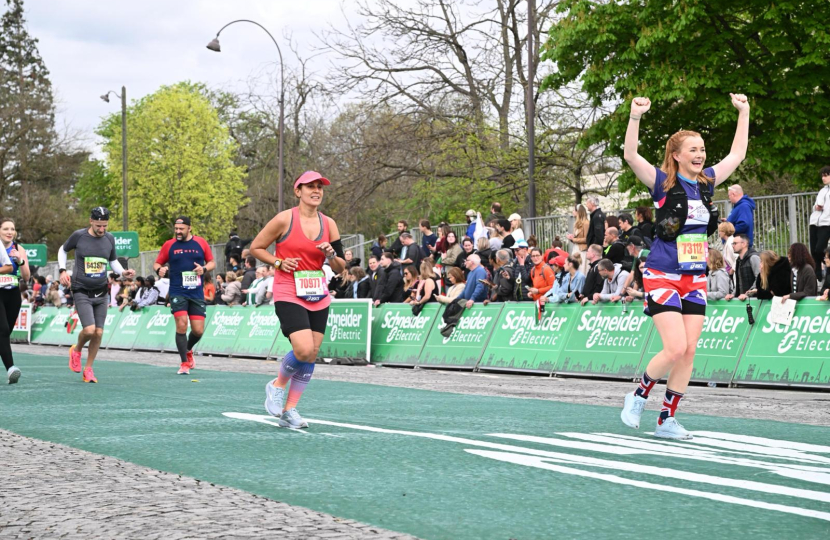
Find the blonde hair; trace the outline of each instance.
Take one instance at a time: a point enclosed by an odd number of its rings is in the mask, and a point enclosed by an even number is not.
[[[228,271],[227,273],[226,271],[225,278],[226,282],[231,282],[236,280],[237,278],[236,273],[232,271]]]
[[[431,278],[435,278],[437,277],[434,271],[434,263],[429,259],[425,259],[421,262],[420,269],[420,275],[422,279]]]
[[[701,135],[697,132],[685,130],[681,130],[672,135],[667,142],[663,161],[661,169],[667,176],[662,188],[666,192],[675,185],[677,181],[678,165],[673,156],[674,153],[679,153],[685,140],[690,137],[697,137],[702,139]],[[714,178],[710,178],[701,172],[695,180],[699,183],[705,184],[708,183],[714,183]]]
[[[768,280],[771,269],[778,261],[780,258],[778,254],[771,250],[765,250],[760,253],[760,259],[763,264],[759,274],[762,288],[768,291]]]
[[[476,247],[477,249],[482,251],[490,248],[490,245],[488,239],[484,237],[480,237],[476,243]]]
[[[723,233],[728,237],[735,235],[735,229],[733,224],[729,222],[723,222],[718,225],[718,230]]]
[[[708,262],[710,271],[714,272],[725,267],[723,256],[721,252],[710,248],[709,253],[709,260]]]
[[[576,209],[577,214],[576,218],[578,222],[585,221],[589,221],[587,210],[584,205],[580,204],[576,204],[575,211]]]

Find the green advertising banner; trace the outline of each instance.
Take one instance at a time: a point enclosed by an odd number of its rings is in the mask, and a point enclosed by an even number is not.
[[[764,302],[755,313],[756,322],[750,335],[746,350],[735,372],[733,383],[754,383],[793,386],[830,386],[830,303],[811,299],[803,299],[798,302],[793,319],[788,326],[770,323],[767,319],[773,300]]]
[[[13,343],[29,343],[29,332],[31,328],[33,306],[30,304],[25,304],[21,306],[14,326],[12,329],[10,336],[10,341]]]
[[[369,351],[371,331],[371,313],[372,309],[371,300],[333,300],[330,306],[325,336],[320,349],[319,356],[326,358],[357,358],[369,361]]]
[[[530,302],[518,303],[505,303],[478,367],[483,370],[526,371],[541,373],[552,373],[564,346],[565,340],[576,320],[581,308],[578,304],[547,304],[541,320],[537,320],[535,304]]]
[[[54,309],[54,315],[48,318],[48,321],[42,331],[38,334],[36,343],[46,345],[57,345],[68,346],[76,342],[80,328],[80,324],[76,324],[72,333],[67,332],[66,324],[73,310],[67,308],[50,308]],[[49,308],[41,308],[38,313],[42,310],[49,309]],[[33,333],[33,343],[35,338]]]
[[[371,340],[371,362],[388,365],[411,366],[416,365],[428,336],[434,324],[438,317],[440,305],[436,303],[430,303],[424,306],[418,317],[413,316],[411,306],[404,304],[384,304],[377,308],[373,308],[371,312],[372,319]]]
[[[249,307],[243,312],[245,316],[235,344],[233,348],[233,356],[241,356],[267,358],[270,352],[279,331],[279,321],[271,305],[260,307]],[[206,331],[211,330],[207,326]]]
[[[140,256],[138,233],[133,231],[118,231],[114,232],[111,232],[115,239],[117,257],[125,257],[132,258]]]
[[[465,309],[458,323],[450,337],[446,339],[439,331],[445,326],[443,321],[440,317],[430,332],[418,362],[419,367],[437,367],[467,369],[474,369],[481,357],[490,335],[493,331],[504,304],[475,304],[471,309]]]
[[[282,359],[286,354],[292,350],[291,344],[287,337],[285,337],[278,327],[277,336],[269,353],[269,358]]]
[[[554,371],[559,374],[589,375],[630,379],[637,373],[648,339],[653,326],[648,316],[644,315],[640,307],[628,306],[627,311],[623,313],[621,304],[612,304],[602,303],[595,305],[588,303],[581,310],[570,334],[567,339],[558,365]]]
[[[32,316],[31,336],[30,337],[31,343],[41,343],[40,339],[48,327],[51,320],[57,313],[57,308],[44,306],[35,311]]]
[[[107,348],[118,349],[131,350],[139,335],[143,330],[147,320],[151,317],[150,312],[143,310],[133,312],[125,309],[121,314],[120,318],[116,321],[113,327],[113,332],[107,344]]]
[[[149,306],[134,313],[145,313],[146,315],[141,321],[140,331],[133,345],[133,349],[137,350],[160,351],[164,351],[166,347],[170,347],[170,344],[175,342],[175,321],[170,309],[164,306]]]
[[[701,382],[730,383],[732,377],[752,327],[749,323],[747,317],[746,303],[738,301],[716,301],[708,303],[703,330],[698,341],[691,380]],[[641,370],[645,368],[646,363],[663,348],[663,343],[656,329],[651,335]],[[757,317],[759,300],[752,300],[751,304]]]
[[[29,264],[35,266],[43,266],[47,264],[47,245],[43,244],[19,244],[26,250],[26,254]]]
[[[204,354],[232,355],[235,351],[235,345],[243,327],[243,323],[247,318],[247,312],[241,307],[215,306],[208,306],[205,328],[205,332],[202,338],[194,348],[195,351]]]
[[[109,347],[109,342],[116,329],[118,323],[122,317],[123,313],[114,307],[109,307],[107,313],[102,340],[100,347],[105,348]],[[125,309],[129,312],[126,307]]]

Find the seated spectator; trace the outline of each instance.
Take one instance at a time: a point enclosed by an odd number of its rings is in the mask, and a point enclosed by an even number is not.
[[[749,247],[749,242],[748,237],[744,234],[734,234],[733,246],[736,256],[736,260],[734,274],[734,293],[726,296],[726,300],[731,300],[735,295],[740,300],[744,301],[747,297],[747,292],[754,287],[760,272],[761,260],[759,254],[753,249]]]
[[[472,254],[467,258],[466,263],[469,272],[467,281],[464,290],[458,298],[467,300],[466,305],[468,309],[472,307],[475,302],[482,302],[487,299],[488,289],[487,282],[489,281],[487,271],[481,264],[481,257],[477,254]]]
[[[588,264],[588,270],[585,279],[585,283],[582,290],[580,302],[583,306],[589,301],[593,300],[594,296],[602,291],[604,285],[604,281],[600,275],[598,265],[602,257],[602,247],[597,244],[591,244],[587,250]]]
[[[732,292],[731,280],[724,265],[724,258],[720,251],[711,249],[709,253],[708,261],[709,273],[707,280],[707,300],[712,301],[725,299],[726,296]]]
[[[336,298],[344,298],[349,297],[349,289],[352,287],[349,279],[349,271],[348,266],[339,274],[334,275],[329,282],[328,288],[332,296]]]
[[[221,296],[222,299],[225,305],[231,306],[236,305],[241,305],[243,297],[241,284],[237,279],[237,274],[233,271],[228,271],[225,275],[225,282]]]
[[[492,274],[492,265],[488,268],[491,252],[490,244],[487,238],[481,237],[477,242],[477,249],[474,253],[480,258],[479,264],[483,264],[488,273]],[[465,260],[465,267],[467,270],[466,275],[469,282],[469,266],[467,266]],[[465,259],[469,259],[469,255],[468,257]]]
[[[459,267],[451,267],[447,273],[448,279],[451,285],[444,295],[436,295],[436,299],[439,303],[448,304],[458,298],[463,291],[466,285],[464,277],[464,273]]]
[[[205,271],[202,278],[203,286],[204,298],[206,305],[214,305],[215,303],[216,288],[213,282],[212,275],[211,271]],[[153,279],[153,286],[155,286],[155,279]]]
[[[754,287],[746,293],[745,297],[756,297],[759,299],[771,299],[776,296],[781,297],[791,294],[792,290],[791,279],[791,268],[788,259],[780,257],[773,251],[769,250],[765,250],[760,253],[760,272],[756,280]]]
[[[377,285],[377,295],[374,301],[375,306],[388,302],[398,303],[403,302],[404,296],[403,276],[400,263],[394,260],[394,254],[390,252],[384,252],[381,258],[380,264],[383,269],[381,280]]]
[[[629,273],[623,270],[620,264],[614,264],[607,258],[601,260],[598,265],[599,274],[603,279],[603,288],[601,292],[594,295],[592,303],[605,302],[617,302],[624,297],[625,290],[624,289],[626,279]]]
[[[610,259],[613,264],[622,264],[624,258],[626,253],[625,244],[622,243],[619,238],[619,231],[614,227],[610,227],[605,230],[604,247],[604,258]]]
[[[629,275],[625,282],[625,302],[633,302],[636,300],[644,300],[645,296],[643,278],[643,274],[645,269],[645,265],[649,250],[642,250],[636,259],[637,263],[633,266],[633,270]]]
[[[351,268],[357,266],[361,266],[361,262],[362,262],[360,258],[355,258],[352,249],[348,249],[344,251],[344,259],[346,263],[346,267]]]
[[[244,305],[256,305],[256,300],[257,292],[264,282],[267,274],[267,270],[265,266],[260,266],[255,268],[255,277],[248,286],[246,289],[244,279],[242,285],[243,287],[242,292],[244,296]]]
[[[224,277],[222,274],[218,274],[215,279],[215,287],[217,296],[215,296],[215,305],[224,305],[224,301],[221,299],[221,295],[224,293],[225,283]]]
[[[526,242],[529,248],[538,247],[538,240],[536,236],[532,234],[526,239]]]
[[[119,279],[119,275],[113,272],[108,276],[108,281],[110,285],[110,301],[109,305],[112,307],[119,307],[119,296],[121,292],[121,283]]]
[[[530,275],[532,286],[528,288],[528,292],[532,300],[538,300],[548,292],[553,287],[555,280],[555,275],[550,266],[546,264],[543,258],[543,253],[537,248],[533,248],[530,252],[531,261],[533,265]]]
[[[567,273],[565,269],[567,262],[567,255],[560,255],[552,260],[549,266],[550,266],[554,273],[555,277],[553,287],[545,294],[548,296],[558,294],[558,290],[564,280]]]
[[[440,291],[438,277],[435,273],[433,263],[428,259],[421,262],[420,274],[420,278],[418,282],[415,295],[410,304],[424,304],[436,301],[436,296]]]
[[[733,224],[728,222],[721,222],[718,226],[718,236],[720,241],[715,247],[722,252],[725,269],[730,276],[734,273],[737,257],[733,247],[734,241],[734,234],[735,230]]]
[[[798,301],[808,296],[813,297],[817,296],[817,280],[814,268],[815,264],[808,247],[802,243],[794,243],[789,247],[788,254],[788,258],[791,268],[791,285],[793,292],[782,297],[782,302],[791,299]]]
[[[256,307],[273,304],[273,287],[275,268],[269,265],[266,270],[263,283],[258,287],[255,298],[255,305]]]
[[[446,267],[457,266],[457,261],[462,252],[462,246],[458,243],[456,234],[451,230],[447,233],[445,247],[446,245],[446,251],[441,256],[441,264]]]
[[[373,243],[371,250],[372,255],[379,261],[382,254],[387,244],[387,239],[385,235],[381,234]]]
[[[59,308],[63,302],[63,295],[59,288],[59,282],[53,281],[49,286],[48,290],[45,296],[45,301],[46,305],[52,305]]]
[[[817,299],[827,301],[829,296],[830,286],[830,271],[825,272],[824,280],[818,292],[819,296]],[[826,268],[830,269],[830,246],[824,250],[824,263]]]
[[[129,305],[132,312],[150,306],[156,305],[158,300],[159,292],[155,285],[155,277],[149,275],[146,279],[146,286],[141,297],[137,300],[132,300]],[[120,306],[119,310],[123,310],[124,306]]]
[[[430,253],[433,258],[436,258],[446,253],[447,247],[447,236],[451,229],[445,224],[441,224],[438,228],[437,239],[434,245],[429,247]]]
[[[403,281],[404,295],[405,297],[403,301],[405,303],[410,303],[414,300],[420,276],[418,271],[414,265],[406,265],[403,269]]]
[[[585,281],[585,277],[579,270],[582,263],[578,252],[565,258],[563,280],[556,289],[555,294],[548,294],[545,300],[554,303],[574,303],[579,300]]]
[[[344,298],[360,299],[371,298],[371,283],[365,271],[359,266],[354,266],[349,271],[349,280],[350,284],[349,291],[351,293]]]
[[[639,236],[642,240],[642,234],[634,224],[634,218],[628,212],[623,212],[618,216],[619,230],[619,239],[625,244],[633,237]]]

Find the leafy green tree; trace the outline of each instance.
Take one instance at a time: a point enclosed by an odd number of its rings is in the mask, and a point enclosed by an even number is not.
[[[545,88],[559,88],[578,80],[595,103],[610,102],[618,104],[617,108],[590,128],[586,143],[608,141],[611,154],[621,157],[631,97],[648,96],[654,105],[642,124],[640,153],[656,164],[661,162],[667,137],[681,128],[702,132],[711,164],[727,154],[734,134],[736,114],[729,101],[728,92],[748,94],[752,107],[749,154],[735,179],[792,177],[802,187],[816,187],[820,181],[815,170],[827,163],[830,134],[830,86],[826,75],[830,59],[830,35],[825,28],[830,17],[830,3],[824,0],[771,2],[767,1],[686,0],[673,2],[632,2],[564,0],[557,6],[561,18],[550,30],[543,57],[556,63],[558,70],[544,81]],[[632,186],[633,175],[628,170],[620,186]]]
[[[173,222],[178,215],[188,215],[192,220],[194,232],[212,242],[224,240],[240,206],[246,204],[243,167],[233,164],[238,148],[207,98],[202,85],[184,82],[171,86],[166,86],[134,103],[129,109],[127,119],[129,228],[140,233],[142,249],[156,247],[172,236]],[[98,130],[104,141],[109,190],[121,187],[121,138],[120,115],[114,114],[104,120]],[[114,215],[113,222],[120,223],[120,218]],[[116,207],[116,214],[120,215],[120,208]]]

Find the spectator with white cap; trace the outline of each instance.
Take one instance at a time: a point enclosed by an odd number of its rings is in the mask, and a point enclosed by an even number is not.
[[[472,239],[474,236],[476,225],[477,212],[472,209],[468,209],[465,215],[468,225],[465,235]]]
[[[521,216],[517,213],[513,213],[507,218],[510,223],[510,233],[516,241],[520,240],[525,239],[525,235],[522,228]]]

